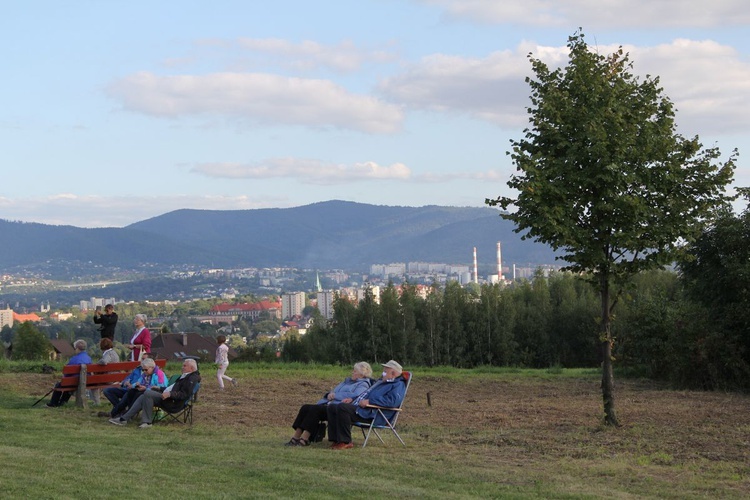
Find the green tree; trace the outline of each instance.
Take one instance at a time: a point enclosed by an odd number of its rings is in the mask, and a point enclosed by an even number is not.
[[[26,321],[20,325],[16,333],[13,343],[13,359],[34,360],[42,360],[46,359],[52,349],[51,345],[47,337],[30,322]]]
[[[741,189],[742,193],[749,202],[742,214],[738,216],[727,210],[690,248],[691,258],[680,263],[682,281],[689,298],[704,308],[708,317],[706,328],[694,337],[692,374],[704,372],[702,387],[717,388],[750,386],[750,189]],[[684,366],[685,373],[690,370]]]
[[[507,186],[519,192],[516,198],[503,196],[485,201],[490,205],[517,209],[502,216],[516,223],[516,232],[525,232],[523,237],[550,244],[574,272],[589,272],[601,298],[599,337],[602,354],[602,392],[606,424],[617,425],[611,352],[612,342],[610,323],[620,287],[634,274],[672,262],[685,247],[679,243],[694,240],[716,209],[727,204],[726,187],[732,181],[736,151],[722,164],[718,162],[721,152],[716,148],[704,149],[698,138],[687,139],[676,133],[673,104],[664,94],[657,78],[647,77],[641,81],[630,73],[632,64],[621,49],[606,57],[589,49],[580,31],[569,38],[569,60],[567,66],[552,71],[540,60],[529,56],[536,79],[526,78],[531,90],[530,127],[524,130],[524,138],[512,142],[511,156],[519,173],[511,177]]]

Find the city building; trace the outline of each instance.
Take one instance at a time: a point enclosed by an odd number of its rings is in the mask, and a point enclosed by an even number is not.
[[[281,315],[283,319],[288,319],[297,316],[301,316],[305,305],[306,296],[305,292],[290,292],[282,294],[281,298],[282,310]]]
[[[317,293],[317,305],[318,309],[323,317],[327,320],[329,320],[333,318],[334,309],[333,311],[334,292],[330,290],[326,291],[321,291]]]
[[[8,326],[12,328],[14,323],[14,314],[13,310],[8,307],[4,310],[0,309],[0,328],[5,327],[3,326]]]

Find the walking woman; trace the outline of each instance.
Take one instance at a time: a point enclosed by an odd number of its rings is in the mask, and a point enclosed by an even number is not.
[[[218,346],[216,350],[216,357],[215,361],[218,366],[217,376],[220,389],[224,391],[224,380],[227,380],[231,382],[233,386],[239,385],[235,379],[225,375],[226,370],[229,365],[228,354],[229,347],[226,344],[226,337],[223,335],[218,335],[216,341],[217,339]]]

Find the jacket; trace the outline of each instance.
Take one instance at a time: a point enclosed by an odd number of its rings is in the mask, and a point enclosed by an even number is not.
[[[118,319],[117,314],[113,312],[112,314],[104,314],[98,317],[94,315],[93,319],[94,323],[101,325],[99,329],[101,338],[109,338],[114,340],[115,330]]]
[[[157,366],[155,366],[154,371],[150,377],[150,378],[143,372],[139,381],[140,383],[148,388],[160,387],[162,388],[167,387],[168,379],[163,371]]]
[[[359,396],[358,400],[367,399],[371,405],[394,408],[400,405],[404,397],[406,384],[403,377],[400,376],[392,380],[379,380],[367,391]],[[364,408],[358,407],[357,414],[361,417],[367,419],[375,419],[374,425],[385,425],[383,418],[378,414],[377,409]],[[383,410],[384,414],[388,420],[391,420],[396,412]]]
[[[100,361],[97,363],[101,365],[106,365],[111,363],[115,363],[119,362],[119,354],[111,348],[103,352]]]
[[[336,404],[341,403],[343,399],[349,398],[354,399],[364,392],[370,387],[371,381],[367,378],[363,378],[356,380],[352,380],[351,377],[347,377],[344,381],[339,384],[333,389],[334,398],[331,402],[325,397],[318,401],[316,404]]]
[[[143,378],[142,369],[139,365],[133,369],[127,377],[121,382],[121,387],[125,389],[129,388],[125,383],[129,381],[130,387],[135,386],[135,384],[140,382]]]
[[[87,365],[92,363],[92,359],[87,352],[83,351],[83,352],[78,353],[71,357],[67,364],[68,365],[80,365],[85,364]]]
[[[149,353],[151,352],[151,346],[152,342],[150,332],[147,328],[144,328],[139,331],[137,336],[135,336],[131,339],[131,343],[135,345],[142,345],[144,352]],[[132,352],[131,356],[131,360],[139,360],[141,349],[140,347],[135,347]]]
[[[184,377],[179,378],[173,385],[170,391],[170,397],[162,401],[159,406],[170,413],[181,410],[185,405],[185,402],[193,396],[195,387],[201,380],[200,372],[196,371]],[[166,388],[161,388],[153,387],[152,390],[157,390],[161,392]]]

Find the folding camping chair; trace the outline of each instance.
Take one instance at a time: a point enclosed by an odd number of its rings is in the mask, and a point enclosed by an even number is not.
[[[173,412],[170,412],[161,407],[154,415],[153,423],[170,419],[182,424],[189,423],[191,426],[193,422],[193,403],[197,400],[197,396],[200,386],[200,381],[194,385],[192,396],[186,400],[181,408]],[[172,378],[179,378],[178,374],[170,378],[170,384],[173,383]]]
[[[395,428],[398,418],[403,406],[412,378],[411,372],[406,371],[401,374],[406,383],[403,397],[398,407],[391,408],[372,405],[366,407],[377,409],[377,415],[371,422],[353,422],[353,425],[360,428],[365,439],[362,447],[364,448],[367,444],[371,433],[374,432],[381,443],[385,444],[377,429],[390,429],[401,443],[405,447],[405,443],[398,433]],[[392,418],[388,419],[384,412],[394,412]],[[374,424],[378,419],[378,415],[385,423]]]

